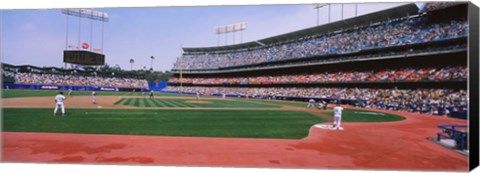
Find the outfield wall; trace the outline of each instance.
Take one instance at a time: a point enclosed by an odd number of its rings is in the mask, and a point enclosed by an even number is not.
[[[149,89],[156,91],[160,91],[169,85],[168,84],[167,82],[148,82]]]

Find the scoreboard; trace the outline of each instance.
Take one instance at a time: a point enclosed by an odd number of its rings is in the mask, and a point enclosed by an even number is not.
[[[82,65],[104,65],[105,63],[105,55],[88,51],[74,50],[64,50],[64,63],[68,63]]]

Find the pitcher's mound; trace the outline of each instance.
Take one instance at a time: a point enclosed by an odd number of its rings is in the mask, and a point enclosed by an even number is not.
[[[188,103],[201,104],[211,104],[213,103],[209,101],[195,100],[188,100],[184,102]]]

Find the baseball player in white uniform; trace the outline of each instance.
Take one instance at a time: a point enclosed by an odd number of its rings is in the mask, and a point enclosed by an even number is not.
[[[96,92],[94,91],[92,91],[92,100],[93,104],[96,104]]]
[[[315,101],[314,99],[310,99],[308,104],[307,107],[308,108],[312,107],[313,109]]]
[[[226,98],[226,94],[223,93],[222,95],[222,99],[225,99]]]
[[[64,95],[63,97],[63,92],[59,92],[59,93],[60,94],[56,95],[55,100],[56,105],[54,111],[54,116],[55,116],[58,109],[60,107],[62,112],[62,116],[66,115],[65,114],[65,111],[64,102],[66,99]]]
[[[196,100],[200,100],[200,93],[198,91],[196,94]]]
[[[339,105],[341,104],[337,103],[337,105],[333,108],[334,114],[334,128],[337,130],[344,129],[340,126],[341,124],[341,120],[342,112],[344,108]]]
[[[73,96],[71,94],[73,90],[71,89],[69,89],[68,92],[68,96]]]

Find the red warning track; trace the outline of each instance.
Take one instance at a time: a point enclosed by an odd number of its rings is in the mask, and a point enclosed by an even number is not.
[[[23,133],[3,132],[2,162],[41,162],[64,163],[143,164],[197,166],[269,167],[296,168],[334,168],[357,169],[387,169],[468,171],[468,158],[460,154],[429,141],[427,137],[435,137],[438,124],[447,123],[467,124],[466,120],[455,119],[409,113],[404,113],[384,111],[401,115],[407,118],[403,121],[384,123],[342,123],[346,130],[340,131],[334,131],[319,129],[312,126],[309,136],[300,140],[217,138],[140,136],[118,135],[55,134],[51,133]]]

